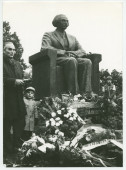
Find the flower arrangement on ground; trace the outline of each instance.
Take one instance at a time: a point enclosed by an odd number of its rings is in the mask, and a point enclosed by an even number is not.
[[[20,151],[22,165],[25,165],[41,167],[73,167],[71,166],[77,167],[81,166],[90,167],[94,166],[99,167],[112,166],[116,166],[117,157],[113,158],[112,155],[110,159],[108,155],[104,156],[92,151],[85,149],[87,144],[94,142],[99,143],[99,141],[106,139],[116,139],[116,136],[114,132],[115,131],[107,130],[101,127],[89,126],[85,123],[77,113],[77,110],[70,107],[70,104],[67,102],[71,102],[71,98],[69,101],[65,102],[57,97],[53,99],[51,98],[46,98],[40,101],[38,108],[39,112],[39,121],[36,127],[35,132],[29,140],[24,142]],[[105,146],[107,151],[111,148],[107,145],[103,145]],[[111,158],[114,161],[110,161]],[[120,152],[119,153],[121,156]]]

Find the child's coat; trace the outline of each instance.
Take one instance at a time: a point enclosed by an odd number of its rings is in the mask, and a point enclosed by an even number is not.
[[[25,117],[25,122],[26,124],[24,130],[29,131],[34,131],[35,118],[38,118],[37,106],[35,101],[31,99],[28,99],[24,98],[25,105],[26,107],[27,115]]]

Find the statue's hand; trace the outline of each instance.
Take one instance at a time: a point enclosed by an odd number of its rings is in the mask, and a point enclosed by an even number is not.
[[[66,53],[66,51],[64,50],[57,50],[57,54],[60,55],[65,55]]]
[[[72,57],[76,58],[76,55],[71,52],[72,51],[67,51],[66,54],[67,55],[70,57]]]
[[[87,56],[92,54],[94,54],[90,52],[86,54]]]

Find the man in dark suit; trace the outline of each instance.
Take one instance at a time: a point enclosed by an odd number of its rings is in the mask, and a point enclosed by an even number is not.
[[[4,106],[3,109],[4,113],[3,118],[3,137],[4,153],[7,152],[12,152],[17,148],[21,146],[20,139],[21,136],[24,128],[25,122],[25,117],[26,111],[23,99],[23,88],[22,88],[24,83],[23,78],[23,71],[22,67],[19,62],[13,59],[15,52],[15,47],[13,43],[11,42],[5,42],[3,52],[3,98],[3,102]],[[11,142],[10,133],[10,129],[13,128],[13,142]]]
[[[80,94],[88,93],[88,94],[92,92],[91,83],[91,76],[92,64],[90,59],[84,58],[86,56],[86,52],[84,51],[79,43],[75,37],[66,33],[65,31],[68,26],[69,26],[69,22],[66,16],[61,14],[62,15],[58,15],[54,18],[52,23],[55,28],[56,26],[56,30],[53,32],[48,32],[44,34],[42,41],[41,51],[45,49],[55,49],[57,52],[57,65],[59,65],[63,67],[65,78],[65,82],[67,86],[67,90],[73,94],[82,93]]]

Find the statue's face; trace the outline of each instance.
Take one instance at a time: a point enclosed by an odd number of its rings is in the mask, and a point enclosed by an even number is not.
[[[57,24],[57,28],[63,29],[64,30],[69,26],[69,22],[67,18],[66,17],[62,17],[58,22]]]
[[[13,58],[15,54],[15,45],[14,47],[13,43],[9,43],[5,44],[3,51],[5,55],[9,58]]]

